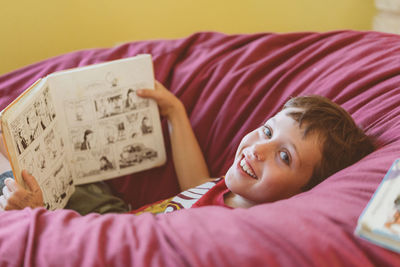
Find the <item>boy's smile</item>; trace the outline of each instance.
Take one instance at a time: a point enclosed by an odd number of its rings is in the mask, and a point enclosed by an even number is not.
[[[280,112],[270,119],[262,126],[246,135],[242,140],[237,150],[234,162],[228,171],[225,178],[226,184],[231,191],[225,198],[226,204],[236,206],[246,207],[260,203],[271,202],[290,197],[302,191],[302,187],[307,184],[313,173],[315,167],[321,160],[321,143],[318,135],[312,133],[304,137],[303,132],[296,121],[286,114],[297,110],[294,108],[287,108]]]
[[[239,163],[240,166],[243,171],[251,177],[255,179],[258,179],[250,165],[249,165],[244,157],[244,155],[242,159]]]

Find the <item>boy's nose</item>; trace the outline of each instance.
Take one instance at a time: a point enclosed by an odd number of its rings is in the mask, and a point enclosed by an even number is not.
[[[266,161],[269,155],[273,151],[272,146],[273,148],[273,142],[269,141],[270,142],[258,142],[254,144],[253,143],[253,148],[252,153],[255,159],[259,161]]]

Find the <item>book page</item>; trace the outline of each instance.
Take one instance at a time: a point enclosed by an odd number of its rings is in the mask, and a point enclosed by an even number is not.
[[[14,107],[10,107],[10,114],[7,118],[12,145],[7,147],[11,156],[17,160],[13,165],[13,170],[17,180],[22,184],[21,172],[24,168],[35,177],[42,190],[45,207],[49,209],[61,208],[65,206],[70,196],[74,191],[74,187],[72,178],[72,174],[67,164],[66,154],[64,152],[64,142],[59,131],[59,119],[55,112],[51,94],[47,83],[44,78],[39,85],[26,97],[19,102]]]
[[[166,156],[157,104],[152,100],[140,98],[136,95],[135,90],[143,88],[154,89],[154,77],[151,58],[149,55],[142,55],[133,58],[129,58],[61,73],[49,76],[50,89],[55,91],[58,97],[55,106],[63,122],[61,131],[64,138],[68,140],[66,149],[69,153],[75,184],[81,184],[108,179],[140,171],[164,164]]]

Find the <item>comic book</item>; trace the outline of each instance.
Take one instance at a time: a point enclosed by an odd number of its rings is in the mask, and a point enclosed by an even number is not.
[[[135,91],[142,88],[154,89],[154,76],[151,55],[139,55],[134,57],[53,73],[37,81],[5,109],[1,112],[1,125],[4,139],[15,178],[22,184],[21,170],[25,169],[35,177],[42,190],[46,208],[53,210],[65,206],[76,185],[114,178],[159,166],[165,163],[166,155],[158,108],[155,101],[138,97]]]
[[[394,251],[400,253],[400,159],[397,159],[393,164],[385,176],[383,180],[359,218],[355,234],[373,243]]]

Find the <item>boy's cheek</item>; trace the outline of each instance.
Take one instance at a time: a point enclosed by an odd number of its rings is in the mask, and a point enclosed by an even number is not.
[[[259,129],[257,129],[249,133],[243,137],[239,146],[239,147],[243,148],[248,147],[252,145],[260,139],[259,134]]]

